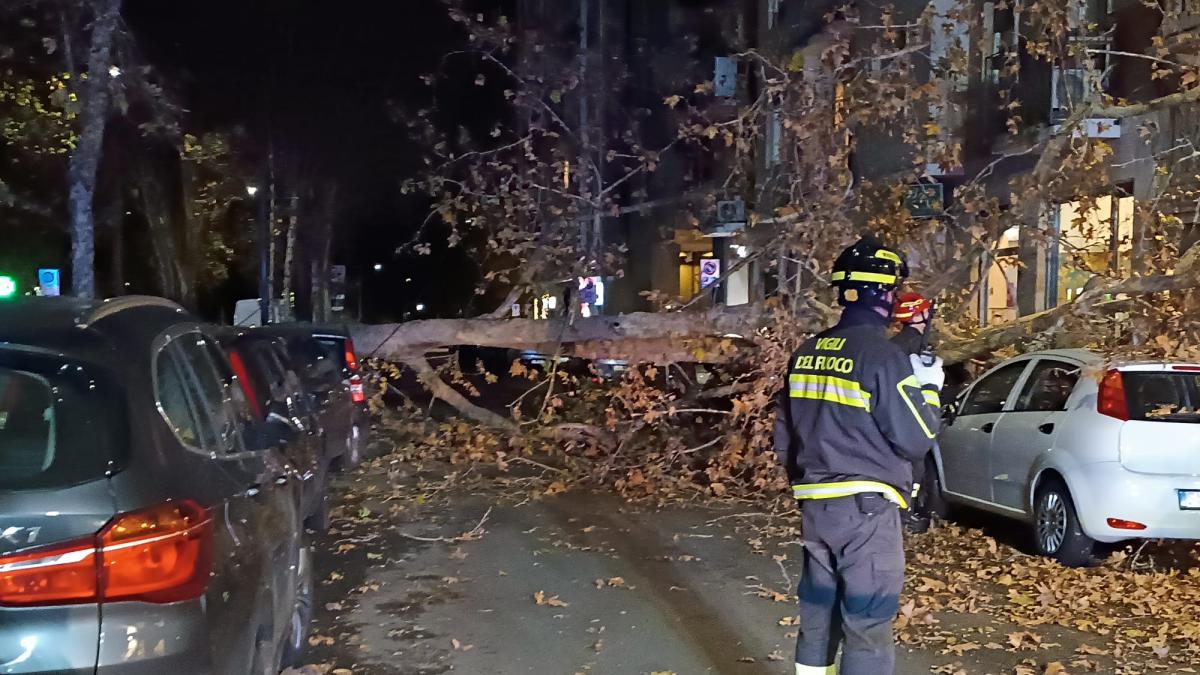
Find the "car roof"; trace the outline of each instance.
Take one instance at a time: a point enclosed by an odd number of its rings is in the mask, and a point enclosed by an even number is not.
[[[144,296],[124,296],[108,300],[92,300],[64,297],[26,297],[0,303],[0,342],[45,348],[82,358],[102,360],[112,358],[116,342],[109,337],[110,327],[121,329],[124,338],[134,334],[139,337],[151,330],[148,341],[168,324],[191,318],[181,306],[166,299]]]
[[[1041,350],[1024,354],[1013,358],[1054,357],[1064,358],[1083,362],[1088,364],[1097,363],[1102,363],[1104,360],[1102,356],[1091,350],[1082,348],[1069,348],[1067,349],[1057,349]]]

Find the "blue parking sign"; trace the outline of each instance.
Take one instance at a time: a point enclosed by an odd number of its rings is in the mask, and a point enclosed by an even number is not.
[[[61,279],[60,270],[55,268],[43,268],[38,270],[38,280],[42,296],[57,296],[61,295]]]

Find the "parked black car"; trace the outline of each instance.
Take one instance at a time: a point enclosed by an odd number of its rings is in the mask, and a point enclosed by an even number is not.
[[[339,468],[353,467],[361,461],[366,442],[366,433],[369,427],[364,386],[352,339],[345,327],[296,323],[284,323],[255,329],[263,334],[282,338],[286,342],[293,366],[308,391],[315,394],[319,408],[320,423],[325,432],[329,455],[337,458],[335,465]]]
[[[329,471],[337,457],[329,455],[324,430],[320,424],[316,397],[305,389],[299,376],[292,367],[284,339],[245,329],[226,328],[219,331],[219,337],[235,374],[242,384],[250,407],[257,420],[273,420],[291,427],[295,436],[284,448],[285,454],[298,469],[301,479],[301,512],[308,528],[323,532],[330,527]]]
[[[0,565],[0,659],[7,673],[65,673],[75,675],[277,675],[282,663],[295,658],[304,640],[305,618],[311,605],[311,569],[297,509],[297,477],[276,445],[289,430],[254,419],[213,335],[176,304],[157,298],[126,297],[101,303],[52,297],[0,302]]]

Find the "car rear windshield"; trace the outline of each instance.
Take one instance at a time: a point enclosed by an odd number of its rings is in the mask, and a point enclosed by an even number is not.
[[[0,358],[0,491],[17,491],[61,488],[104,477],[112,462],[120,462],[124,457],[118,455],[123,424],[116,388],[109,379],[90,366],[36,356],[19,355],[6,351]]]
[[[329,353],[328,346],[315,338],[306,337],[289,340],[289,348],[292,353],[297,370],[306,385],[314,390],[322,391],[341,384],[344,354],[340,352]]]
[[[1200,423],[1200,373],[1186,372],[1150,372],[1126,371],[1122,373],[1131,420]]]
[[[317,336],[315,340],[319,348],[325,353],[326,357],[331,359],[341,367],[345,368],[345,343],[344,339],[332,336]]]

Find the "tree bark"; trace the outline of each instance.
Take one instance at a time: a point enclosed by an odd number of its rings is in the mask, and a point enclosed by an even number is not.
[[[184,306],[192,309],[196,308],[198,289],[201,272],[205,264],[205,255],[202,244],[203,234],[203,222],[200,214],[196,213],[196,190],[198,179],[196,162],[188,159],[181,152],[179,156],[180,167],[183,234],[180,248],[185,258],[181,261],[181,302]]]
[[[172,212],[163,193],[156,168],[150,164],[150,160],[142,156],[139,160],[134,174],[138,183],[137,193],[141,200],[141,209],[147,221],[152,253],[155,259],[154,267],[157,272],[159,291],[164,297],[179,300],[184,293],[183,288],[184,282],[179,247],[175,230],[171,222]]]
[[[70,218],[72,293],[78,297],[93,298],[96,294],[95,271],[95,232],[93,206],[97,176],[104,137],[110,98],[109,70],[112,65],[112,51],[115,33],[119,22],[122,0],[92,0],[93,18],[87,68],[87,78],[81,85],[82,108],[80,114],[80,132],[75,146],[68,156],[68,201]]]
[[[565,320],[497,319],[454,319],[415,321],[401,324],[371,325],[358,324],[351,327],[355,344],[362,353],[404,361],[421,356],[428,350],[442,346],[473,345],[552,352],[561,343],[572,347],[574,354],[597,358],[617,358],[656,362],[721,360],[710,341],[729,335],[745,336],[764,322],[765,317],[760,306],[743,306],[735,308],[720,307],[703,312],[643,313],[577,319],[571,324]],[[808,333],[819,328],[819,318],[814,312],[808,320],[796,321],[795,330]]]
[[[282,273],[281,288],[281,298],[285,307],[294,312],[294,305],[292,301],[294,257],[297,234],[297,224],[299,209],[299,196],[293,184],[289,204],[289,210],[285,236],[285,249]]]

